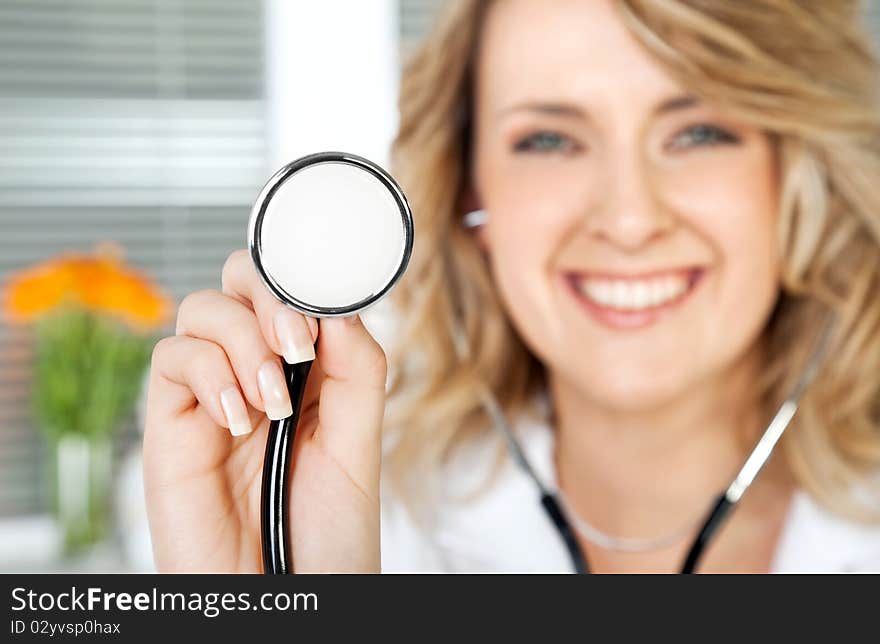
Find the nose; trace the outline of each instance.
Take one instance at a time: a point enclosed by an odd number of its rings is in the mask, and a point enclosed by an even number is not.
[[[669,233],[675,227],[675,218],[660,200],[647,160],[640,154],[620,154],[615,159],[607,158],[603,179],[586,217],[585,225],[589,233],[627,252],[638,250]]]

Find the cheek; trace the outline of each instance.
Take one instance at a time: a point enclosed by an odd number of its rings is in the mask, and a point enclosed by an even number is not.
[[[774,298],[779,286],[780,270],[776,221],[775,213],[765,211],[745,214],[741,211],[739,217],[725,221],[725,226],[719,226],[717,240],[723,258],[720,269],[724,284],[720,294],[723,307],[732,310],[742,307],[748,310],[753,303],[759,306],[768,299]],[[736,221],[735,225],[729,225],[729,221]]]
[[[777,248],[776,219],[774,210],[767,204],[739,202],[732,199],[726,207],[717,209],[717,220],[704,227],[718,251],[718,262],[712,273],[699,315],[703,319],[699,334],[702,346],[702,369],[706,375],[723,368],[745,354],[761,334],[778,296],[779,288],[779,256]]]
[[[572,215],[582,212],[589,198],[591,172],[587,161],[554,164],[542,159],[512,155],[500,149],[482,147],[477,169],[483,207],[489,212],[489,221],[482,231],[496,289],[510,322],[525,343],[544,363],[551,364],[556,360],[554,338],[562,339],[566,322],[560,314],[558,296],[552,287],[554,260],[572,236]]]
[[[567,205],[538,193],[531,199],[521,186],[508,192],[496,191],[496,200],[486,202],[490,220],[484,230],[495,284],[511,322],[526,342],[539,356],[544,357],[543,347],[548,336],[559,335],[562,323],[551,286],[553,260],[565,238],[569,223],[565,215]]]
[[[724,325],[728,327],[739,325],[749,328],[762,319],[764,311],[772,305],[778,291],[780,268],[777,203],[777,185],[770,152],[766,146],[756,146],[750,154],[744,154],[738,163],[707,163],[694,175],[694,182],[685,199],[694,231],[713,247],[718,261],[718,278],[720,282],[717,292],[719,312],[726,315]]]
[[[552,218],[540,216],[539,207],[531,209],[525,204],[520,204],[517,208],[510,207],[506,210],[499,205],[490,214],[491,221],[486,230],[494,279],[509,314],[525,334],[536,330],[539,319],[543,325],[552,317],[554,306],[549,297],[548,282],[550,262],[560,234],[552,224]]]

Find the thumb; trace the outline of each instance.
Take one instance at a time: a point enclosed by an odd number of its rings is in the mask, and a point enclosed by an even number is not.
[[[323,375],[319,397],[318,422],[315,437],[330,454],[353,476],[372,478],[378,471],[381,447],[381,429],[384,416],[387,363],[384,351],[364,325],[359,315],[342,318],[322,318],[316,357]]]

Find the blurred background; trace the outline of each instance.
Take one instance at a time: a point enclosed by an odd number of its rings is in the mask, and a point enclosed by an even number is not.
[[[144,361],[154,338],[173,332],[173,307],[188,291],[218,287],[222,262],[232,250],[243,247],[249,210],[260,188],[278,166],[304,154],[333,148],[357,153],[387,166],[389,145],[397,125],[396,96],[401,63],[429,26],[442,0],[0,0],[0,286],[8,308],[0,319],[0,571],[153,571],[141,481],[142,380]],[[45,299],[77,291],[92,309],[79,317],[53,318],[36,316]],[[145,327],[123,332],[100,326],[97,312],[124,309]],[[66,410],[83,408],[85,399],[101,414],[71,420]],[[869,21],[880,28],[878,0],[865,3]],[[101,386],[68,375],[87,370]],[[159,309],[130,310],[152,297]],[[170,320],[156,313],[167,300]]]
[[[387,166],[388,148],[396,127],[396,94],[401,62],[427,28],[441,0],[0,0],[0,288],[7,292],[22,273],[68,253],[92,254],[101,242],[120,266],[134,270],[177,303],[188,291],[217,286],[223,261],[232,250],[243,247],[249,210],[260,188],[277,167],[303,154],[330,149],[349,150]],[[96,453],[61,446],[32,413],[41,376],[34,324],[12,324],[6,315],[0,323],[0,571],[149,571],[152,564],[143,506],[139,453],[142,398],[108,431],[110,481],[95,486]],[[94,519],[107,525],[92,535],[79,533],[71,545],[61,505],[105,502],[94,495],[107,497],[108,515]],[[168,321],[152,331],[156,336],[174,332]],[[95,289],[95,277],[86,270],[84,289]],[[71,268],[53,265],[56,275]]]

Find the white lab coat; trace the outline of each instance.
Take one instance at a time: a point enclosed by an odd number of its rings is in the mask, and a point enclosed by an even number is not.
[[[495,485],[475,502],[466,505],[439,503],[427,520],[414,521],[383,481],[381,544],[382,572],[572,572],[569,554],[557,532],[540,505],[535,485],[509,458]],[[866,526],[838,518],[817,505],[805,492],[796,491],[771,568],[772,572],[880,572],[880,526]],[[536,419],[521,419],[513,426],[526,455],[539,477],[551,488],[556,488],[553,463],[553,433],[548,425]],[[454,493],[464,490],[491,465],[494,445],[487,444],[458,457],[443,475],[444,488]]]

